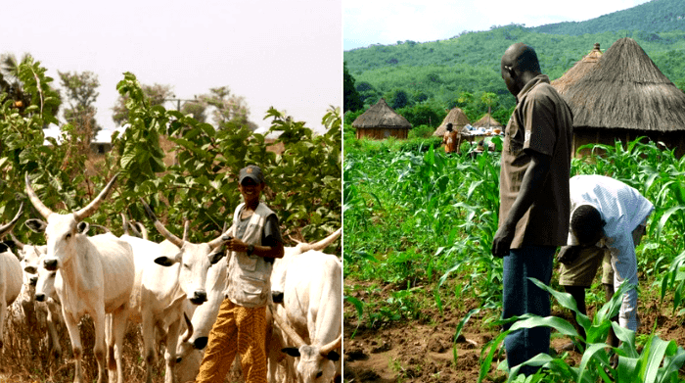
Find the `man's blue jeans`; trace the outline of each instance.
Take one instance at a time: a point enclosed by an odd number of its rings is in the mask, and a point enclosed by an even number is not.
[[[519,249],[511,249],[509,254],[503,258],[503,319],[530,313],[544,317],[549,316],[551,311],[549,294],[527,279],[530,277],[535,278],[548,285],[551,279],[553,267],[553,261],[556,247],[550,246],[525,246]],[[548,353],[550,341],[550,330],[547,326],[528,329],[523,329],[512,332],[505,339],[505,345],[508,364],[510,369],[517,365],[522,363],[540,353]],[[534,367],[524,366],[519,372],[529,375],[538,370]],[[511,324],[505,326],[505,330],[509,328]]]

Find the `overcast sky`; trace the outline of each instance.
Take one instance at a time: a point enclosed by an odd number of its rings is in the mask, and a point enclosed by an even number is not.
[[[429,1],[381,0],[344,0],[344,23],[344,51],[379,43],[385,45],[407,40],[422,42],[448,39],[465,31],[478,31],[489,30],[492,25],[524,24],[529,27],[565,21],[583,21],[621,10],[627,9],[646,2],[646,0],[576,0],[566,3],[543,0],[494,1],[484,0],[433,0]]]
[[[103,2],[79,0],[66,2],[22,2],[11,8],[3,7],[7,13],[0,24],[0,53],[14,53],[19,59],[23,53],[30,53],[48,69],[48,75],[54,78],[54,87],[59,85],[58,71],[93,71],[100,80],[97,122],[106,129],[115,129],[111,110],[118,96],[116,85],[123,77],[123,72],[130,71],[144,84],[169,84],[178,98],[186,99],[209,92],[209,88],[228,86],[234,94],[244,97],[251,112],[248,119],[262,126],[269,126],[269,120],[262,121],[269,106],[285,111],[299,121],[306,121],[309,128],[322,128],[321,119],[331,105],[342,108],[342,0],[309,1],[301,0],[267,0],[253,1],[213,0],[196,2],[175,0],[143,1],[122,0]]]

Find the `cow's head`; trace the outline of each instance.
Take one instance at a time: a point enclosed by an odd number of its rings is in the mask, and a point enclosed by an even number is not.
[[[303,383],[313,383],[332,382],[336,374],[336,369],[335,362],[340,359],[340,354],[333,350],[340,346],[341,337],[325,346],[310,345],[302,344],[299,348],[293,347],[282,348],[282,351],[291,356],[299,358],[296,368],[297,374]]]
[[[201,304],[207,300],[206,283],[208,270],[214,262],[210,262],[210,255],[215,253],[217,249],[223,244],[221,236],[207,243],[195,244],[183,239],[179,238],[167,230],[163,224],[159,221],[151,209],[145,202],[141,200],[149,217],[154,223],[155,228],[171,243],[179,248],[181,251],[171,256],[166,254],[155,259],[155,263],[165,266],[170,266],[176,264],[180,264],[179,277],[179,282],[188,299],[194,304]]]
[[[44,245],[40,246],[24,244],[11,233],[12,240],[17,248],[17,256],[20,260],[22,268],[24,272],[24,283],[30,286],[34,286],[35,288],[38,278],[38,267],[42,256],[46,254],[47,250],[47,246]]]
[[[340,355],[337,351],[341,345],[342,339],[342,335],[328,344],[322,345],[309,345],[298,335],[296,331],[281,318],[277,313],[273,315],[274,320],[278,326],[295,345],[295,347],[287,347],[282,349],[282,352],[294,357],[298,358],[296,365],[297,374],[301,382],[308,383],[318,383],[329,382],[333,380],[336,374],[336,369],[335,362],[340,359]]]
[[[47,252],[47,246],[43,245],[32,245],[24,244],[11,233],[14,244],[18,248],[17,256],[20,260],[22,268],[24,272],[24,283],[33,289],[34,299],[41,303],[54,294],[54,287],[56,271],[49,271],[44,267],[42,262]]]
[[[69,261],[72,256],[76,253],[78,245],[83,239],[90,226],[82,220],[93,214],[97,209],[111,189],[118,175],[113,177],[101,192],[89,205],[78,211],[67,214],[61,214],[55,213],[43,204],[32,188],[27,172],[25,177],[26,191],[32,204],[48,222],[37,219],[26,220],[26,225],[33,230],[44,233],[47,241],[47,253],[43,261],[46,268],[51,271],[57,270],[60,266]]]
[[[184,318],[187,326],[187,330],[184,337],[180,339],[179,343],[177,347],[177,363],[181,363],[183,360],[196,351],[200,351],[204,349],[208,342],[208,337],[206,336],[199,337],[193,340],[194,330],[193,324],[184,311]]]
[[[47,270],[41,263],[37,268],[37,279],[34,296],[35,300],[40,302],[44,302],[49,298],[55,295],[55,282],[57,271],[53,271]]]

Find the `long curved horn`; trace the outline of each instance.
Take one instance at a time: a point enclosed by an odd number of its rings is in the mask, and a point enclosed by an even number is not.
[[[343,334],[339,335],[337,339],[325,345],[320,348],[320,353],[322,356],[326,356],[332,351],[339,347],[342,341],[342,335]]]
[[[301,249],[302,253],[310,250],[315,250],[320,251],[324,249],[334,242],[340,235],[342,230],[340,227],[339,229],[334,232],[325,238],[317,242],[312,244],[307,243],[303,243],[296,245]]]
[[[28,172],[25,175],[26,191],[31,203],[39,212],[46,220],[53,212],[50,209],[46,207],[38,197],[32,187],[31,188]]]
[[[187,327],[188,327],[187,334],[182,340],[184,343],[189,341],[192,336],[194,332],[194,329],[191,321],[188,317],[186,313],[184,311],[184,317]]]
[[[219,246],[225,242],[222,238],[223,233],[222,235],[209,242],[208,243],[211,249],[214,249]]]
[[[123,230],[124,230],[124,235],[129,235],[129,223],[127,217],[125,213],[121,213]]]
[[[93,214],[104,200],[107,195],[113,186],[119,174],[117,172],[100,193],[90,204],[78,211],[73,213],[76,221],[80,221],[88,217]]]
[[[25,245],[25,244],[20,241],[13,233],[14,232],[11,232],[9,233],[12,240],[18,248],[23,250]]]
[[[299,348],[306,345],[304,341],[295,331],[292,327],[285,323],[278,313],[274,312],[271,304],[269,304],[269,309],[271,310],[272,316],[278,326],[295,344],[295,346]]]
[[[132,221],[131,224],[133,229],[135,227],[137,231],[141,236],[143,239],[148,240],[148,234],[147,230],[143,224],[139,222],[135,221]]]
[[[90,224],[90,227],[94,229],[98,229],[104,232],[105,233],[111,233],[111,230],[108,228],[104,226],[97,224]]]
[[[7,233],[11,231],[18,221],[21,216],[23,212],[23,201],[20,206],[18,211],[13,219],[8,223],[7,224],[0,227],[0,238],[4,237]]]
[[[184,245],[184,241],[173,234],[166,229],[163,224],[159,221],[150,207],[141,197],[141,201],[150,220],[152,220],[154,226],[160,234],[164,236],[168,240],[172,243],[180,248]]]
[[[223,228],[221,234],[216,238],[208,243],[208,244],[212,250],[213,250],[224,243],[225,242],[222,238],[226,232],[227,230],[227,222],[224,222]]]
[[[186,219],[184,223],[183,238],[184,241],[187,241],[188,239],[189,230],[190,226],[190,220],[188,220]]]

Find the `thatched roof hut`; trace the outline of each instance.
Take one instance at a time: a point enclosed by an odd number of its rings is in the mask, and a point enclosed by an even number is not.
[[[476,122],[472,124],[472,126],[476,127],[480,127],[489,128],[487,127],[496,128],[502,128],[502,125],[496,120],[488,113],[487,113],[477,121]]]
[[[358,117],[352,122],[352,126],[356,129],[356,136],[358,139],[364,137],[378,139],[383,139],[392,136],[399,138],[408,138],[408,131],[413,127],[405,118],[394,111],[382,97],[375,105],[371,106],[368,110]]]
[[[451,122],[453,125],[453,129],[459,131],[466,125],[470,123],[469,119],[461,109],[457,107],[451,109],[440,125],[432,135],[437,136],[443,137],[445,133],[447,124]]]
[[[599,43],[595,43],[592,51],[585,56],[579,61],[561,77],[551,82],[551,84],[560,94],[564,94],[569,86],[577,82],[591,71],[599,61],[602,56]]]
[[[624,38],[615,42],[596,63],[594,68],[569,86],[562,95],[572,109],[574,117],[574,150],[587,143],[600,143],[613,144],[616,139],[626,142],[640,136],[645,136],[654,141],[661,141],[671,148],[676,147],[679,155],[685,154],[685,94],[672,83],[657,67],[636,41],[630,38]]]

